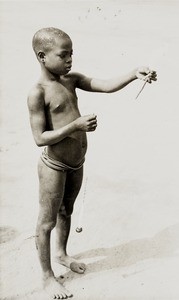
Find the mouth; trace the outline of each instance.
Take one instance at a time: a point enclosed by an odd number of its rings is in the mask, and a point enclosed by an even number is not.
[[[67,66],[66,65],[66,70],[70,71],[72,67],[71,65]]]

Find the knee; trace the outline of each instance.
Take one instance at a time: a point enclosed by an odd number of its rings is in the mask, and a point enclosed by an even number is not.
[[[73,211],[73,206],[66,205],[62,205],[59,211],[60,215],[61,215],[65,217],[70,217],[72,215]]]
[[[70,206],[66,208],[66,217],[70,217],[72,215],[73,211],[73,206]]]
[[[56,221],[46,221],[38,225],[39,231],[40,231],[44,233],[48,233],[52,231],[56,225]]]

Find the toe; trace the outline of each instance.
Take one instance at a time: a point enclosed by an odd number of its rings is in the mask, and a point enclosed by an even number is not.
[[[80,273],[84,273],[86,269],[86,265],[83,263],[82,262],[79,266]]]
[[[67,298],[69,298],[73,297],[73,293],[72,295],[69,291],[67,294],[66,292]]]
[[[86,270],[86,266],[83,262],[80,266],[83,270]]]
[[[81,274],[84,273],[85,269],[86,269],[85,264],[80,264],[76,262],[72,262],[70,265],[70,269],[73,271]]]

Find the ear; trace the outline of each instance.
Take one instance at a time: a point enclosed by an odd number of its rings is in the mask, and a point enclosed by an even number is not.
[[[37,55],[39,60],[43,63],[45,62],[45,57],[46,57],[44,52],[40,51],[39,51]]]

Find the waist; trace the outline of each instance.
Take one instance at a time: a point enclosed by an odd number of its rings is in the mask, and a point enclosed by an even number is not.
[[[41,159],[45,164],[47,166],[55,170],[60,171],[74,171],[80,169],[82,167],[85,160],[84,156],[83,158],[79,164],[75,166],[71,166],[64,163],[49,156],[47,152],[47,147],[45,147],[41,155]]]
[[[63,162],[63,163],[74,167],[80,163],[83,159],[85,156],[87,149],[87,142],[86,135],[81,135],[79,136],[70,136],[55,144],[47,146],[47,153],[52,159]]]

